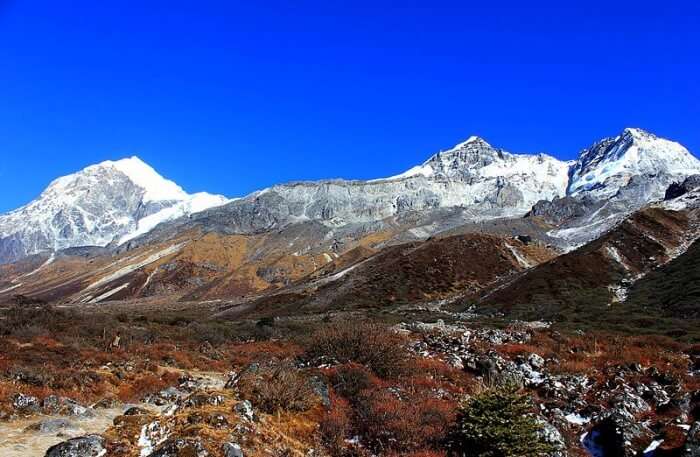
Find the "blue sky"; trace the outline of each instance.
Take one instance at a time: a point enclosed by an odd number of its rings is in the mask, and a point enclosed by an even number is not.
[[[373,178],[398,173],[426,159],[432,153],[476,134],[512,152],[548,152],[566,160],[600,137],[614,135],[627,126],[638,126],[680,142],[696,153],[700,150],[700,2],[588,1],[584,2],[346,1],[195,1],[0,1],[0,212],[14,208],[34,198],[52,179],[99,161],[137,155],[191,192],[204,190],[236,197],[277,182],[328,177]]]

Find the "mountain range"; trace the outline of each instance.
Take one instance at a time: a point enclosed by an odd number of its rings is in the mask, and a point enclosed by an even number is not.
[[[635,281],[684,253],[696,238],[695,175],[700,175],[700,162],[682,145],[630,127],[618,135],[595,142],[573,161],[565,162],[545,154],[512,154],[473,136],[397,176],[366,181],[334,180],[280,184],[234,199],[203,193],[190,195],[137,158],[103,162],[52,182],[36,200],[0,217],[0,299],[21,293],[52,301],[98,303],[111,300],[173,298],[182,301],[226,300],[226,315],[273,310],[384,305],[448,299],[455,303],[479,303],[517,312],[523,304],[541,303],[550,318],[567,293],[560,287],[539,283],[568,275],[596,292],[602,305],[622,299]],[[649,253],[643,259],[634,252]]]

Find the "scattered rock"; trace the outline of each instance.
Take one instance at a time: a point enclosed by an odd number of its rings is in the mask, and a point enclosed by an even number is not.
[[[150,411],[146,409],[141,407],[133,406],[134,407],[130,407],[124,411],[123,415],[126,416],[146,415],[150,415],[151,413]]]
[[[194,408],[201,407],[205,405],[216,406],[221,405],[225,401],[225,397],[221,395],[217,394],[211,394],[203,392],[196,392],[185,398],[182,402],[182,407],[189,407]]]
[[[149,457],[206,457],[210,455],[204,448],[199,440],[192,438],[181,438],[179,439],[169,439],[162,444],[154,451],[147,456]]]
[[[94,411],[90,408],[84,406],[69,398],[63,397],[59,397],[55,395],[47,396],[42,403],[42,409],[48,414],[63,415],[81,417],[94,417]]]

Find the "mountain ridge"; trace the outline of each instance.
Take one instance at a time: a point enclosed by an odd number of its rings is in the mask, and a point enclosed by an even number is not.
[[[119,246],[150,234],[159,226],[185,227],[193,223],[206,226],[210,217],[216,217],[216,226],[232,233],[245,233],[276,229],[288,224],[317,221],[337,232],[363,232],[380,230],[388,224],[398,223],[409,213],[422,213],[427,225],[418,231],[427,235],[455,225],[431,221],[431,214],[446,208],[456,208],[461,214],[456,223],[522,216],[536,211],[555,224],[551,235],[573,245],[586,241],[587,226],[598,224],[594,236],[609,228],[618,218],[663,195],[668,185],[691,174],[700,173],[700,162],[682,146],[639,129],[626,128],[619,136],[602,139],[582,151],[577,161],[563,161],[546,154],[515,154],[492,146],[482,138],[473,136],[449,149],[433,154],[423,163],[395,176],[369,180],[344,180],[296,181],[261,189],[239,199],[230,199],[205,193],[188,194],[177,184],[164,178],[136,156],[116,161],[106,161],[53,181],[39,197],[23,207],[0,216],[0,261],[10,261],[32,254],[82,246]],[[557,213],[592,199],[593,204],[584,206],[583,216],[559,223]],[[66,186],[78,194],[73,200],[65,198]],[[27,221],[40,229],[26,228]]]

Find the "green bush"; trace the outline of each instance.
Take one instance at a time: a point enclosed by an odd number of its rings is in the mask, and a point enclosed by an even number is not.
[[[528,457],[541,456],[553,451],[553,447],[544,441],[539,433],[541,427],[532,414],[533,407],[529,398],[518,393],[515,387],[510,386],[486,391],[470,399],[459,410],[456,422],[448,434],[447,443],[448,456],[457,457]]]

